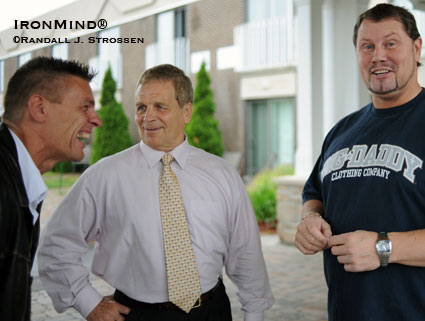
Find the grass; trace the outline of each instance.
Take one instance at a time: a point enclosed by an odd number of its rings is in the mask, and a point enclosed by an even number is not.
[[[62,178],[59,173],[50,172],[48,172],[42,175],[42,176],[46,185],[48,189],[61,188],[71,187],[79,177],[81,175],[78,173],[66,173],[62,174]]]

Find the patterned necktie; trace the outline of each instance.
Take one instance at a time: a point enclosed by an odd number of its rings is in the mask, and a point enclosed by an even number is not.
[[[200,283],[191,241],[188,228],[179,185],[176,177],[169,164],[173,161],[173,156],[167,153],[162,156],[163,168],[160,177],[160,206],[165,253],[169,298],[170,301],[187,313],[189,312],[194,305],[201,294]]]

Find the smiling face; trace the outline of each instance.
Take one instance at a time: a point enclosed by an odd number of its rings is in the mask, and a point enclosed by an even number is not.
[[[51,132],[47,137],[50,155],[51,153],[51,158],[58,161],[62,160],[81,161],[84,156],[83,149],[85,145],[84,141],[89,138],[93,127],[101,126],[102,122],[98,116],[94,109],[94,100],[92,92],[88,82],[80,77],[72,76],[68,76],[64,79],[66,86],[60,103],[56,103],[48,101],[47,104],[49,109],[48,116],[49,125],[48,127]]]
[[[417,80],[417,68],[416,63],[419,62],[422,43],[421,37],[413,41],[406,32],[403,27],[402,23],[395,19],[387,19],[376,22],[369,19],[365,19],[360,26],[357,37],[356,50],[360,71],[364,82],[371,93],[374,104],[378,108],[394,107],[402,104],[414,98],[419,92],[421,88]]]
[[[171,80],[153,80],[138,86],[136,92],[136,112],[135,119],[138,126],[140,136],[144,143],[154,150],[169,152],[184,141],[184,125],[190,121],[192,113],[192,103],[186,103],[181,109],[176,99],[174,86]]]

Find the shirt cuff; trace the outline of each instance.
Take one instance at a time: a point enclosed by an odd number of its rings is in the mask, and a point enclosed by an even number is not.
[[[90,285],[89,285],[79,292],[75,299],[75,303],[73,307],[74,307],[86,320],[88,316],[97,305],[102,301],[103,297]]]
[[[264,313],[263,311],[261,312],[245,312],[244,317],[244,321],[263,321],[264,319]]]

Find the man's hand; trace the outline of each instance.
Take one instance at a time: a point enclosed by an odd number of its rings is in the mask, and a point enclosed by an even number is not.
[[[373,232],[358,230],[358,231],[332,236],[329,241],[329,245],[331,249],[332,254],[336,256],[339,263],[344,264],[344,269],[349,272],[359,272],[375,270],[381,265],[376,250],[377,233]]]
[[[294,244],[303,254],[310,255],[314,254],[324,249],[328,248],[328,240],[332,235],[331,227],[323,218],[317,215],[307,215],[298,226]]]
[[[89,321],[123,321],[126,319],[122,316],[129,314],[130,310],[129,308],[116,302],[112,295],[104,297],[102,301],[98,304],[88,316],[87,319]]]

